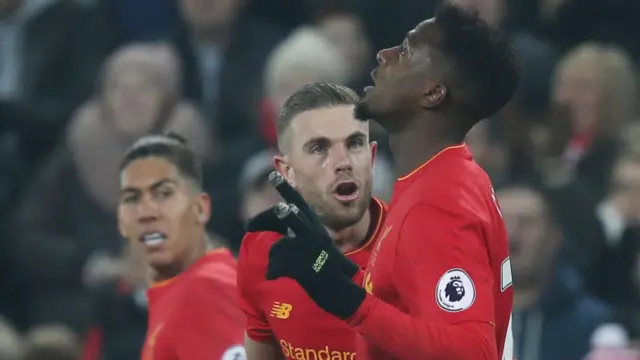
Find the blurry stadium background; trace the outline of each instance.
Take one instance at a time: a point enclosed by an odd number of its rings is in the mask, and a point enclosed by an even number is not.
[[[348,84],[358,91],[368,84],[376,50],[400,44],[407,30],[433,14],[434,0],[0,0],[0,271],[0,359],[87,360],[138,359],[146,322],[143,270],[118,235],[114,211],[117,201],[118,160],[131,141],[146,132],[172,130],[184,135],[206,164],[207,188],[214,201],[210,233],[236,250],[243,233],[242,220],[279,200],[266,181],[275,142],[274,118],[286,98],[299,87],[314,80]],[[475,7],[486,20],[511,32],[523,67],[523,81],[513,101],[500,113],[474,128],[467,140],[477,160],[493,178],[513,240],[512,257],[517,297],[514,328],[522,360],[580,360],[562,351],[566,348],[587,348],[592,345],[635,346],[640,336],[640,122],[638,117],[637,66],[640,59],[640,0],[455,0],[465,6]],[[383,130],[374,127],[373,134],[383,151],[375,166],[375,194],[388,200],[395,177]],[[598,359],[623,359],[610,353]]]

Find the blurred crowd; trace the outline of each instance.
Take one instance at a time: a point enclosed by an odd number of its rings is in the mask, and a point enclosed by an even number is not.
[[[0,284],[0,359],[136,360],[147,328],[144,272],[118,233],[115,214],[118,196],[118,164],[125,149],[138,137],[147,133],[173,131],[182,135],[205,163],[206,187],[214,202],[210,234],[236,250],[243,235],[242,221],[280,200],[267,181],[275,149],[275,118],[286,98],[305,83],[327,81],[350,85],[358,92],[369,83],[376,51],[400,43],[408,29],[434,13],[435,0],[0,0],[0,213],[0,269],[5,276]],[[476,126],[466,139],[476,159],[492,177],[510,235],[516,300],[513,325],[520,360],[580,360],[594,347],[631,348],[640,337],[640,122],[638,117],[638,63],[640,55],[640,2],[635,0],[451,0],[477,10],[489,22],[511,33],[522,67],[522,84],[510,104],[494,117]],[[382,149],[374,168],[374,195],[389,200],[395,176],[384,132],[374,125],[372,135]],[[594,350],[591,358],[622,359],[621,355],[600,355]]]

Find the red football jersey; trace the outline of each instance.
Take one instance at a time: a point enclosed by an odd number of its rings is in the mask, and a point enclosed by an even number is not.
[[[241,245],[238,262],[238,285],[240,292],[242,309],[247,317],[247,336],[256,341],[278,343],[285,358],[304,360],[329,359],[350,360],[355,358],[356,336],[353,330],[344,322],[320,309],[294,280],[285,278],[269,281],[265,279],[269,250],[272,244],[281,238],[279,234],[267,232],[246,233]],[[372,225],[369,237],[360,248],[345,254],[353,261],[362,267],[367,263],[371,251],[379,234],[386,212],[384,204],[379,199],[373,199],[371,205]]]
[[[243,336],[244,330],[244,317],[238,306],[236,279],[236,260],[226,248],[211,251],[191,266],[186,271],[172,279],[156,284],[148,290],[149,312],[148,331],[142,354],[142,360],[205,360],[217,359],[228,360],[244,358]]]
[[[383,231],[388,235],[379,241],[371,256],[364,278],[364,287],[370,294],[349,322],[360,334],[357,351],[359,360],[423,359],[492,360],[513,359],[513,340],[510,327],[513,297],[507,233],[488,175],[473,161],[466,145],[447,148],[412,173],[398,180]]]

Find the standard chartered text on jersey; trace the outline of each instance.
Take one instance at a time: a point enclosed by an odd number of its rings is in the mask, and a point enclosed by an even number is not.
[[[299,347],[284,339],[279,341],[283,354],[287,359],[304,360],[356,360],[356,352],[341,351],[329,348],[328,345],[318,349]]]

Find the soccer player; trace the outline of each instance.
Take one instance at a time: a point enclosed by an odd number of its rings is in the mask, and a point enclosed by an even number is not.
[[[120,197],[118,212],[119,229],[135,252],[142,254],[148,264],[153,284],[147,293],[149,317],[147,338],[142,353],[142,360],[153,360],[244,359],[244,350],[242,346],[244,319],[239,307],[236,284],[236,263],[230,252],[219,244],[215,244],[208,240],[205,227],[210,215],[210,199],[202,189],[202,169],[194,153],[189,150],[182,139],[174,135],[164,136],[156,135],[141,138],[128,150],[121,164]]]
[[[293,278],[318,306],[342,319],[359,333],[358,359],[435,359],[482,360],[513,359],[513,338],[511,332],[512,285],[506,230],[488,176],[473,160],[462,140],[474,124],[498,111],[510,98],[518,84],[518,74],[511,45],[504,33],[489,26],[475,15],[450,4],[444,4],[433,19],[425,21],[409,32],[400,46],[380,51],[377,57],[379,65],[372,74],[375,86],[367,89],[365,97],[355,111],[359,119],[374,119],[389,131],[391,147],[400,177],[397,182],[384,226],[387,235],[373,251],[365,273],[364,289],[351,282],[352,270],[345,271],[345,258],[332,248],[326,233],[307,206],[276,173],[271,178],[289,204],[280,204],[271,211],[295,234],[288,234],[271,247],[267,278]]]
[[[385,215],[384,205],[378,199],[372,198],[372,165],[376,148],[375,143],[370,143],[368,123],[354,119],[354,107],[359,101],[359,96],[347,87],[324,83],[317,83],[303,87],[288,99],[277,121],[278,141],[282,156],[274,157],[274,165],[302,195],[320,216],[336,247],[356,264],[364,267],[378,235]],[[239,254],[238,283],[242,300],[242,307],[248,319],[245,344],[248,360],[297,359],[305,360],[330,359],[352,360],[355,356],[356,334],[348,325],[320,309],[295,282],[284,279],[269,281],[265,280],[270,246],[283,236],[275,232],[249,232],[243,240]],[[264,180],[267,184],[267,171]]]

